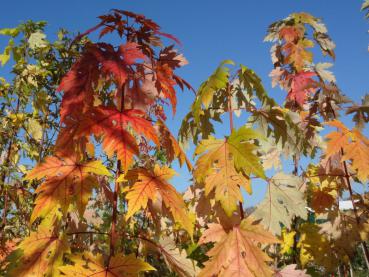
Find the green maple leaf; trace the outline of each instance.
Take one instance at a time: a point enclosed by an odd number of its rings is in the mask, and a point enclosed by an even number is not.
[[[242,126],[239,130],[234,130],[228,139],[216,139],[212,137],[201,142],[196,149],[195,155],[201,155],[197,161],[194,176],[198,182],[204,184],[206,195],[209,195],[214,189],[215,193],[215,200],[220,202],[227,215],[230,217],[237,208],[237,203],[243,201],[240,188],[243,187],[248,193],[252,193],[249,179],[249,175],[253,174],[261,178],[265,178],[264,170],[261,164],[260,159],[256,152],[258,148],[252,140],[257,139],[263,139],[263,137],[253,130]]]
[[[220,90],[224,90],[228,84],[229,72],[229,68],[225,65],[234,65],[234,62],[230,60],[224,60],[218,67],[214,72],[206,81],[202,83],[197,93],[196,99],[192,106],[192,111],[195,123],[199,123],[202,109],[202,104],[205,108],[208,108],[212,102],[214,94]]]

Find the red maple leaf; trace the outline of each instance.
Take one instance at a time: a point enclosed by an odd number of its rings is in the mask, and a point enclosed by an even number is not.
[[[291,87],[287,97],[289,101],[296,101],[300,106],[304,105],[307,99],[309,93],[311,93],[315,92],[315,82],[311,77],[315,76],[317,75],[313,72],[300,72],[290,78],[291,82]]]

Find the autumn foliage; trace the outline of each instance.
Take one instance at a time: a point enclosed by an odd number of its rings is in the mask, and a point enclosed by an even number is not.
[[[2,212],[0,259],[0,272],[6,276],[220,276],[325,276],[353,269],[354,259],[360,254],[365,269],[369,264],[369,254],[367,246],[369,227],[369,196],[364,190],[354,192],[353,185],[366,185],[369,180],[369,139],[364,135],[369,118],[368,96],[364,97],[362,104],[356,104],[341,93],[328,63],[314,61],[313,49],[334,61],[335,45],[322,21],[306,13],[295,13],[270,25],[264,41],[271,43],[271,59],[274,67],[270,74],[273,86],[278,86],[284,91],[278,102],[269,96],[257,74],[245,65],[236,66],[232,60],[224,60],[196,91],[175,72],[188,62],[174,47],[181,42],[172,35],[165,33],[153,20],[131,12],[114,9],[109,14],[101,16],[97,25],[70,40],[64,30],[55,43],[46,41],[43,31],[45,24],[29,22],[13,29],[1,29],[0,34],[10,36],[11,40],[0,59],[3,65],[13,56],[15,78],[11,84],[0,78],[1,102],[5,108],[1,110],[4,129],[0,129],[2,158],[0,207]],[[189,98],[194,91],[195,97],[188,113],[183,120],[177,138],[166,125],[167,113],[175,114],[177,109],[177,92],[180,88]],[[185,193],[180,193],[170,179],[177,174],[171,166],[175,159],[194,176]],[[252,195],[254,186],[261,182],[268,184],[265,198],[255,207],[245,209],[244,192]],[[215,124],[224,122],[229,126],[229,134],[223,137],[217,136]],[[185,150],[190,143],[195,146],[193,163],[187,156]],[[352,209],[342,210],[340,202],[344,197],[352,204]],[[110,44],[107,36],[117,36],[119,45]],[[356,125],[352,128],[345,126],[350,114]],[[235,126],[234,115],[242,118],[243,126]],[[99,43],[90,39],[92,33],[98,33]],[[25,37],[17,46],[13,40],[21,35]],[[286,165],[287,161],[294,163],[291,171]],[[26,97],[19,91],[27,91]]]

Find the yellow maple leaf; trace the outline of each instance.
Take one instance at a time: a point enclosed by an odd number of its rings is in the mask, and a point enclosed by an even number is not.
[[[63,254],[69,252],[69,248],[64,237],[59,237],[53,233],[53,230],[45,226],[39,226],[38,231],[33,232],[18,245],[17,249],[21,255],[20,257],[16,257],[18,253],[15,253],[15,266],[11,268],[7,276],[12,277],[17,277],[21,276],[26,277],[44,277],[59,276],[58,267],[63,264]]]
[[[129,277],[138,276],[139,272],[150,271],[156,270],[152,266],[140,259],[139,259],[133,254],[126,256],[124,256],[121,254],[111,257],[107,266],[105,266],[104,261],[104,257],[100,254],[95,255],[91,253],[86,252],[81,255],[74,255],[71,259],[74,265],[68,265],[59,267],[59,270],[67,276],[84,277],[108,277],[125,276]]]
[[[206,195],[209,195],[214,189],[215,193],[215,200],[219,201],[229,217],[236,210],[238,201],[242,202],[243,200],[240,187],[243,187],[250,195],[252,192],[249,175],[254,174],[263,178],[264,174],[259,157],[254,154],[256,146],[246,140],[259,137],[259,135],[250,129],[244,127],[236,131],[234,131],[228,139],[216,139],[212,137],[208,139],[201,141],[195,151],[195,155],[201,155],[196,163],[196,167],[194,173],[195,179],[200,183],[204,183]]]
[[[295,241],[295,237],[296,233],[295,231],[291,231],[289,232],[285,227],[282,231],[282,239],[283,243],[281,244],[281,248],[280,253],[283,254],[288,254],[290,253]]]

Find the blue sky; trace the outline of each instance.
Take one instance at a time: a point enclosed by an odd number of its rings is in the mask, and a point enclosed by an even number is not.
[[[330,35],[336,43],[336,60],[332,69],[336,75],[338,84],[342,91],[353,99],[358,101],[362,95],[369,92],[369,54],[367,50],[369,39],[367,32],[369,25],[360,9],[362,1],[356,0],[345,1],[329,0],[280,0],[276,1],[268,0],[251,1],[247,0],[230,0],[226,1],[212,0],[189,0],[185,1],[163,0],[67,0],[61,1],[39,0],[18,0],[8,1],[3,0],[1,4],[2,12],[0,19],[0,28],[13,27],[21,22],[29,19],[36,20],[45,20],[49,23],[47,33],[49,39],[53,39],[61,26],[72,32],[84,31],[97,23],[96,17],[107,12],[112,8],[124,9],[143,14],[157,22],[162,26],[163,31],[173,34],[180,39],[183,45],[180,49],[189,61],[189,65],[181,69],[181,75],[196,88],[206,79],[220,62],[225,59],[232,59],[237,63],[241,63],[255,70],[262,79],[266,88],[272,96],[280,100],[285,97],[285,92],[271,88],[271,83],[268,75],[272,67],[269,51],[271,45],[263,42],[263,38],[270,23],[287,16],[291,13],[305,11],[323,19]],[[169,117],[171,130],[176,134],[183,116],[188,112],[189,106],[193,99],[193,95],[189,92],[178,92],[179,101],[178,110],[174,118]],[[252,198],[247,197],[247,206],[254,204],[262,198],[266,187],[258,184],[254,189],[254,194]],[[180,169],[180,176],[174,180],[175,185],[182,191],[188,184],[189,175],[185,169]],[[225,128],[219,128],[219,135],[228,132],[228,123]],[[5,38],[0,38],[0,48],[5,46]],[[0,76],[7,76],[6,72],[0,68]]]

